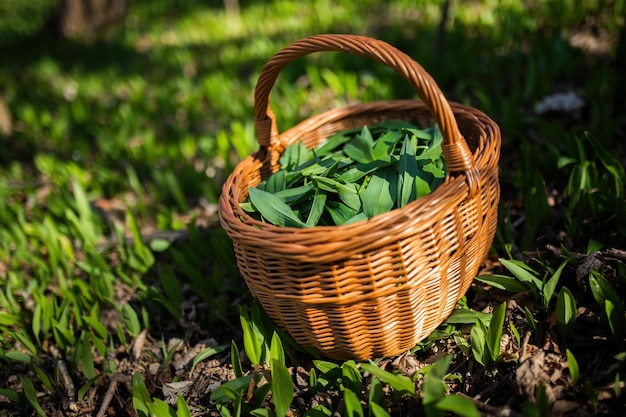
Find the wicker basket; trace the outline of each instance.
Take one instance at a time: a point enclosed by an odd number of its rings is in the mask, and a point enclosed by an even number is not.
[[[239,164],[224,185],[220,201],[221,224],[233,240],[239,269],[249,289],[278,326],[288,331],[299,344],[317,349],[325,356],[337,359],[363,359],[399,354],[411,348],[430,334],[452,311],[456,303],[468,289],[491,245],[496,226],[499,195],[498,168],[500,133],[498,125],[480,111],[447,101],[429,74],[408,56],[384,42],[362,36],[348,35],[317,35],[294,43],[277,53],[262,69],[255,91],[256,132],[261,148]],[[354,224],[308,228],[278,227],[252,219],[238,205],[247,199],[248,187],[253,187],[279,168],[278,160],[287,145],[300,140],[309,148],[315,147],[335,132],[350,128],[356,128],[390,119],[404,119],[423,127],[438,123],[444,137],[443,148],[447,174],[445,182],[432,193],[405,206]],[[339,108],[314,116],[279,134],[269,104],[270,92],[281,70],[294,59],[317,51],[341,51],[372,58],[388,66],[403,76],[423,100],[378,101]]]

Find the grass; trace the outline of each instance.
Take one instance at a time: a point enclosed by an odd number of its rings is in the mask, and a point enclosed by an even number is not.
[[[114,28],[95,44],[59,39],[45,31],[1,46],[0,93],[11,115],[11,133],[0,137],[0,369],[0,415],[96,414],[179,415],[329,415],[334,410],[346,415],[475,415],[509,408],[525,416],[540,416],[573,404],[589,415],[619,415],[624,413],[624,300],[626,296],[625,114],[623,85],[626,7],[622,1],[491,1],[453,2],[441,32],[441,4],[432,1],[350,2],[344,0],[241,2],[240,16],[226,15],[221,2],[178,1],[133,2],[122,28]],[[326,361],[298,346],[270,323],[248,294],[237,273],[232,246],[215,221],[220,186],[236,163],[255,150],[252,92],[262,65],[279,49],[296,39],[322,32],[364,33],[387,41],[412,56],[432,74],[449,99],[480,108],[500,124],[503,134],[500,219],[491,255],[481,275],[447,322],[405,356],[364,363]],[[294,62],[281,74],[271,100],[282,130],[313,114],[354,101],[414,97],[401,78],[360,58],[338,54],[319,54]],[[575,92],[585,104],[571,111],[536,112],[535,104],[558,92]]]

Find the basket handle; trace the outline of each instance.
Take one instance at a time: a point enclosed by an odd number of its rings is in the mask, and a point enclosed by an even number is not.
[[[280,51],[265,64],[260,74],[255,90],[255,121],[258,141],[261,147],[269,147],[280,146],[275,117],[270,107],[269,101],[270,93],[281,70],[292,61],[298,58],[315,52],[326,51],[336,51],[350,53],[374,59],[391,68],[404,77],[412,86],[427,106],[437,122],[443,135],[442,149],[446,163],[446,172],[464,172],[467,176],[471,196],[478,189],[478,174],[473,156],[465,140],[459,130],[456,120],[449,104],[434,80],[423,68],[409,56],[385,42],[364,36],[339,34],[321,34],[298,40]]]

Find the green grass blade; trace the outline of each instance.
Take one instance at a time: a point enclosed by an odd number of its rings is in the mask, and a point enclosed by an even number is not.
[[[342,381],[344,385],[350,389],[355,392],[361,392],[362,386],[362,377],[356,366],[356,363],[352,360],[344,362],[341,366],[342,372]]]
[[[533,275],[526,269],[519,265],[519,263],[515,261],[506,260],[506,259],[501,258],[499,259],[503,266],[530,289],[532,289],[535,293],[539,292],[543,285],[542,281]]]
[[[369,416],[374,417],[391,417],[391,416],[387,410],[380,405],[376,403],[370,403],[369,406],[369,410],[370,412]]]
[[[435,404],[435,408],[445,411],[450,412],[462,417],[481,417],[481,415],[478,411],[475,405],[470,398],[462,397],[458,395],[450,395],[445,397],[439,401]]]
[[[488,352],[486,345],[487,330],[480,320],[476,319],[475,325],[470,331],[470,340],[472,353],[475,360],[485,368],[489,360]]]
[[[241,306],[240,311],[240,320],[243,332],[244,349],[249,359],[254,366],[261,363],[263,351],[263,337],[261,333],[252,322],[249,318],[248,314],[244,306]]]
[[[273,332],[271,340],[270,349],[270,361],[278,361],[285,365],[285,355],[282,343],[277,333]]]
[[[35,410],[40,417],[45,417],[46,415],[39,403],[37,396],[36,390],[33,383],[31,379],[27,377],[20,377],[22,384],[23,393],[27,400],[30,404]]]
[[[128,304],[124,304],[121,311],[123,320],[124,326],[128,333],[133,337],[138,336],[141,331],[141,328],[138,317],[134,309]]]
[[[500,347],[503,331],[504,322],[506,313],[506,302],[504,302],[498,306],[494,312],[488,329],[487,340],[488,348],[491,354],[491,359],[495,362],[497,361],[500,355]]]
[[[518,280],[504,275],[493,274],[491,275],[484,275],[475,277],[475,280],[486,284],[498,289],[515,293],[523,292],[528,290],[528,287]]]
[[[351,417],[364,417],[363,410],[358,397],[353,391],[348,388],[344,388],[344,401],[346,416]]]
[[[392,373],[384,370],[377,366],[374,362],[370,361],[369,363],[362,363],[361,368],[366,371],[379,378],[383,382],[388,384],[393,389],[400,393],[404,393],[415,394],[415,386],[413,382],[409,377]]]
[[[286,366],[281,362],[277,360],[272,360],[271,364],[272,386],[272,395],[276,411],[276,416],[281,417],[286,416],[294,396],[294,387],[291,375]]]
[[[575,357],[572,352],[568,349],[567,348],[566,352],[568,368],[570,376],[572,380],[572,385],[576,385],[578,381],[579,377],[579,368],[578,363]]]
[[[489,324],[492,318],[492,315],[487,313],[460,308],[454,310],[451,315],[447,318],[445,322],[451,324],[474,324],[476,319],[479,319],[485,326],[489,326]]]
[[[225,350],[230,346],[227,345],[220,345],[216,346],[210,346],[205,348],[193,358],[192,366],[190,371],[190,375],[192,375],[194,370],[198,363],[212,356]]]
[[[176,416],[179,417],[192,417],[191,411],[187,403],[183,397],[184,396],[178,395],[177,396],[177,407]]]
[[[553,295],[562,272],[564,268],[568,262],[564,261],[559,267],[548,281],[544,284],[542,288],[542,292],[544,303],[544,307],[548,308],[549,303]]]
[[[558,295],[557,299],[555,315],[556,315],[556,322],[559,332],[565,340],[570,334],[575,322],[577,313],[575,300],[570,290],[566,287],[562,287]]]

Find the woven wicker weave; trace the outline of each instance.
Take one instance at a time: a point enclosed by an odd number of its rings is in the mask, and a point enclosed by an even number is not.
[[[221,224],[233,240],[239,269],[249,289],[278,326],[288,331],[299,344],[319,350],[324,356],[339,359],[364,359],[398,354],[407,350],[426,337],[450,314],[456,303],[467,291],[492,242],[496,226],[499,195],[498,168],[500,133],[498,126],[481,111],[455,103],[448,103],[434,81],[418,63],[387,43],[366,37],[351,35],[317,35],[294,43],[279,52],[264,66],[255,91],[255,109],[259,150],[240,163],[225,183],[220,200]],[[248,187],[253,187],[278,168],[278,160],[287,145],[300,140],[309,148],[316,147],[333,133],[391,119],[404,119],[423,127],[438,123],[444,136],[443,148],[447,174],[445,182],[432,193],[405,206],[364,221],[342,226],[323,226],[303,229],[275,226],[252,219],[238,205],[247,199]],[[280,71],[294,59],[317,51],[340,51],[372,58],[392,68],[407,80],[423,101],[407,100],[369,102],[332,110],[312,117],[279,135],[269,104],[269,94]]]

